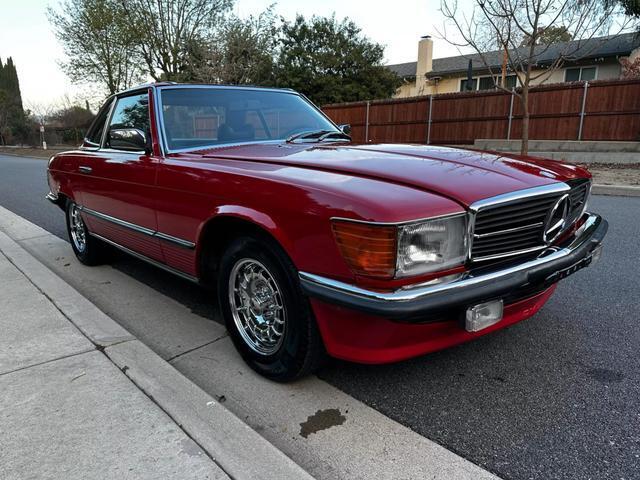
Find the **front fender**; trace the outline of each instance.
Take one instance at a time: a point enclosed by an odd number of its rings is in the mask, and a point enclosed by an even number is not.
[[[197,235],[198,240],[202,239],[206,225],[213,221],[222,217],[229,217],[244,221],[253,225],[269,233],[281,246],[294,261],[294,242],[270,215],[252,208],[238,205],[222,205],[215,208],[208,219],[199,225]],[[197,245],[201,245],[200,240]]]

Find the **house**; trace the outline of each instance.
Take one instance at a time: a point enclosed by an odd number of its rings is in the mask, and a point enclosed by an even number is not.
[[[469,60],[471,60],[473,76],[470,90],[484,90],[493,89],[500,80],[504,52],[500,50],[485,53],[484,57],[491,70],[487,68],[480,55],[474,54],[443,58],[433,58],[433,42],[429,35],[421,38],[418,44],[418,61],[391,65],[386,66],[403,79],[404,83],[393,97],[400,98],[433,94],[466,91],[468,74]],[[602,37],[579,41],[561,42],[550,45],[537,46],[533,74],[541,73],[562,55],[571,52],[573,57],[579,60],[564,62],[561,68],[548,75],[543,75],[539,80],[532,80],[532,84],[570,82],[572,81],[618,79],[621,75],[620,57],[640,57],[640,35],[632,33],[608,37]],[[518,83],[514,71],[507,71],[505,86],[511,88]]]

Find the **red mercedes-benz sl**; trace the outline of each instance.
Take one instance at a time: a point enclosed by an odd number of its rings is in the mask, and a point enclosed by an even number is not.
[[[236,348],[252,368],[270,378],[284,382],[316,370],[326,355],[371,364],[397,361],[464,342],[534,315],[551,296],[558,281],[598,258],[608,222],[586,210],[591,181],[587,170],[553,161],[423,145],[357,145],[350,141],[348,126],[337,126],[309,101],[294,91],[264,88],[157,83],[126,91],[107,99],[80,148],[55,155],[49,162],[49,199],[65,210],[71,246],[80,261],[90,266],[105,260],[112,246],[187,279],[216,290],[219,306]]]

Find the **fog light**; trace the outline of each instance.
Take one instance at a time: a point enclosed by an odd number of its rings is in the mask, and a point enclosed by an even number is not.
[[[602,255],[602,245],[599,245],[592,251],[591,256],[591,264],[593,264],[597,263],[600,259]]]
[[[466,318],[465,329],[470,332],[476,332],[484,329],[500,321],[503,315],[503,300],[497,300],[476,305],[467,309],[466,314]]]

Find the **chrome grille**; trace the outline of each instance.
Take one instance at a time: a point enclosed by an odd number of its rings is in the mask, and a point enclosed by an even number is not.
[[[590,190],[590,180],[581,179],[567,182],[571,190],[564,190],[560,187],[551,192],[535,193],[520,198],[510,199],[500,202],[482,202],[476,209],[470,258],[473,262],[495,260],[536,251],[543,249],[546,245],[543,240],[543,233],[547,216],[558,199],[568,192],[571,202],[570,211],[567,226],[576,221],[583,210]]]
[[[527,198],[516,201],[480,209],[476,214],[471,257],[475,261],[487,260],[524,253],[533,249],[543,248],[544,244],[542,238],[545,220],[549,212],[562,193],[539,197]]]
[[[567,182],[571,188],[569,195],[571,202],[571,210],[569,219],[569,223],[573,223],[579,217],[583,210],[589,194],[591,183],[588,179],[578,179],[576,180],[572,180]]]

